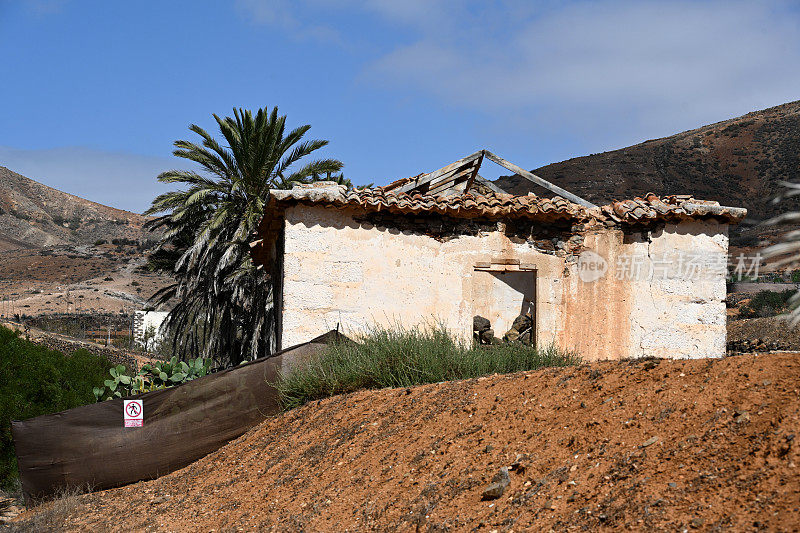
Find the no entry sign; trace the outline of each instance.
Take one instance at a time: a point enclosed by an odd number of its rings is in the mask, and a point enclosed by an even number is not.
[[[124,427],[143,427],[143,400],[124,400],[123,408],[124,416]]]

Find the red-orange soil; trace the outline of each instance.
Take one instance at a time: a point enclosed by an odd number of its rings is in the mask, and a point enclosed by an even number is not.
[[[797,531],[800,527],[800,442],[800,358],[789,353],[686,361],[647,360],[611,362],[399,389],[360,392],[316,402],[268,420],[228,446],[183,469],[159,479],[86,496],[67,520],[66,529],[100,531],[256,531],[273,529],[283,531],[525,531],[604,530]],[[510,485],[498,500],[482,501],[482,491],[501,467],[512,465]]]

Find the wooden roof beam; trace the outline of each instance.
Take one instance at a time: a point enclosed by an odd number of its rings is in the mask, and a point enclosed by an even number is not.
[[[450,172],[454,172],[460,167],[472,162],[483,156],[483,150],[481,150],[446,166],[438,170],[422,176],[418,179],[408,183],[391,191],[393,193],[401,193],[410,191],[426,183],[429,183],[436,179],[445,175]]]
[[[588,208],[598,207],[596,205],[583,199],[572,193],[563,189],[504,159],[487,150],[484,150],[485,156],[490,160],[501,166],[558,195],[570,201]]]
[[[495,193],[500,194],[510,194],[498,186],[493,182],[487,179],[476,173],[475,182],[479,183],[485,186],[491,190]]]

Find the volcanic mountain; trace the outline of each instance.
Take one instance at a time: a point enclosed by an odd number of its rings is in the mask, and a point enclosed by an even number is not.
[[[630,198],[652,192],[660,195],[677,194],[691,194],[701,199],[716,200],[725,205],[747,207],[752,220],[763,220],[791,208],[798,209],[798,202],[771,203],[770,199],[783,189],[779,181],[800,179],[800,100],[663,138],[652,140],[617,150],[570,159],[535,169],[533,173],[599,205],[614,199]],[[496,182],[502,189],[515,194],[526,194],[536,186],[517,175],[500,177]]]
[[[0,166],[0,250],[20,248],[34,248],[58,245],[69,245],[92,244],[101,239],[109,241],[116,239],[140,241],[149,235],[142,227],[148,218],[141,215],[92,202],[47,186]]]

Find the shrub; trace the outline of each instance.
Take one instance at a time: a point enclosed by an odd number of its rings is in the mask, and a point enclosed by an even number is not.
[[[36,507],[34,512],[26,514],[24,518],[13,523],[9,533],[37,533],[45,531],[63,531],[69,528],[69,519],[80,507],[82,495],[91,492],[89,485],[85,486],[62,489],[49,500]]]
[[[750,301],[741,308],[739,312],[739,317],[746,318],[770,317],[787,311],[789,299],[796,292],[793,288],[778,292],[772,291],[760,291],[751,297]]]
[[[10,212],[11,215],[21,220],[30,221],[32,217],[29,215],[23,212],[15,210],[16,209],[11,209]]]
[[[176,356],[169,361],[143,365],[141,370],[135,375],[128,375],[124,366],[119,364],[108,371],[112,379],[106,379],[101,386],[92,388],[93,393],[97,401],[104,399],[121,398],[155,390],[167,388],[190,381],[208,374],[212,360],[199,358],[185,362],[177,360]]]
[[[282,374],[275,385],[279,391],[284,408],[291,409],[313,400],[363,389],[376,389],[388,387],[404,387],[428,383],[471,378],[494,373],[508,373],[545,367],[574,365],[582,361],[576,354],[562,352],[552,346],[542,350],[520,344],[511,343],[492,346],[468,346],[456,340],[441,326],[407,329],[398,328],[388,329],[376,328],[363,338],[361,343],[335,343],[311,358],[307,364],[295,367],[286,374]]]
[[[16,461],[11,433],[10,420],[20,420],[56,412],[94,402],[92,388],[102,383],[111,364],[104,358],[93,355],[85,350],[79,350],[70,356],[34,344],[20,337],[18,333],[0,326],[0,487],[12,487],[17,477]]]

